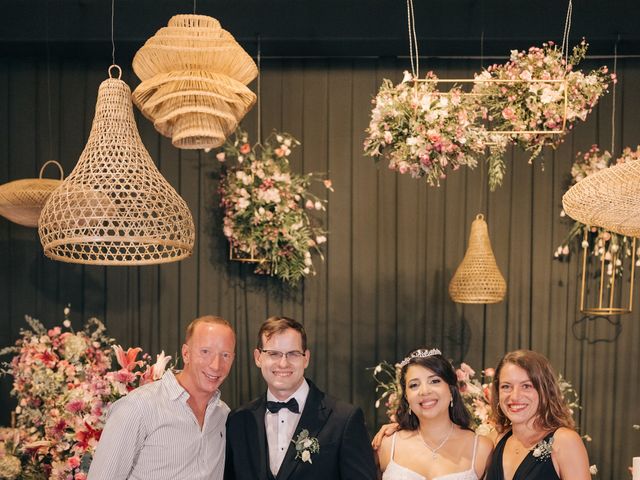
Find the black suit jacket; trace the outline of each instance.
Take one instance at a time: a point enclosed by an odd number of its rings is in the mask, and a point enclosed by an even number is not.
[[[373,453],[361,409],[326,395],[307,379],[310,388],[303,412],[293,436],[294,440],[303,429],[307,429],[310,436],[318,439],[320,447],[319,452],[311,456],[311,464],[295,458],[296,454],[294,443],[290,444],[275,480],[375,480],[377,475]],[[227,424],[227,445],[224,480],[267,480],[268,452],[265,428],[266,394],[238,409],[229,416]]]

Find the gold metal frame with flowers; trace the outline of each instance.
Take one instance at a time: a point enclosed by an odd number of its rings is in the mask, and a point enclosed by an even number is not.
[[[439,83],[454,84],[501,83],[513,84],[520,83],[526,84],[535,83],[548,83],[555,84],[559,83],[563,85],[564,96],[563,97],[563,105],[562,128],[553,130],[497,130],[487,129],[485,133],[496,135],[536,134],[561,134],[565,133],[566,129],[568,102],[568,83],[566,79],[491,79],[484,79],[476,78],[472,79],[466,78],[449,79],[433,78],[426,78],[422,79],[412,79],[411,81],[415,83]],[[488,96],[488,94],[482,94],[462,91],[461,95],[469,97],[479,97]],[[435,92],[441,95],[448,95],[448,92]],[[493,143],[487,143],[488,146]]]
[[[618,260],[622,257],[621,261],[629,259],[631,263],[630,272],[628,279],[629,285],[628,302],[627,306],[614,306],[614,301],[623,294],[616,295],[616,286],[624,281],[624,276],[617,282],[615,273],[608,275],[609,279],[605,280],[607,273],[605,262],[605,248],[599,255],[599,275],[593,275],[594,282],[589,282],[587,276],[590,264],[597,268],[596,262],[587,262],[589,246],[588,237],[589,228],[584,228],[582,271],[580,298],[580,311],[587,315],[618,315],[631,313],[633,305],[634,282],[637,250],[636,243],[636,238],[632,238],[631,255],[626,257],[620,256],[618,251],[611,251],[611,265],[615,266]],[[590,292],[594,287],[597,292],[595,304],[585,306],[591,297]],[[605,297],[608,296],[608,303]]]

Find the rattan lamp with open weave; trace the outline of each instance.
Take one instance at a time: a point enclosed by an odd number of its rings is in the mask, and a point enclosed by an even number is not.
[[[222,29],[218,20],[208,16],[195,15],[176,15],[169,20],[168,27],[162,28],[142,46],[133,59],[133,70],[142,81],[133,93],[133,100],[135,104],[161,134],[171,138],[174,146],[185,149],[208,149],[220,146],[237,127],[240,121],[256,102],[256,96],[247,86],[258,74],[256,64],[228,32]]]
[[[111,78],[112,66],[109,70],[110,78],[102,82],[99,88],[95,114],[90,136],[75,168],[46,202],[39,220],[39,233],[45,256],[65,262],[100,265],[139,265],[164,263],[183,259],[191,255],[195,238],[195,232],[192,216],[185,202],[159,172],[141,141],[134,118],[129,86],[119,78]]]
[[[506,283],[497,265],[491,246],[487,224],[482,214],[478,214],[472,223],[467,250],[461,263],[458,267],[449,285],[449,293],[453,301],[457,303],[476,304],[488,304],[499,303],[504,299],[506,292]]]

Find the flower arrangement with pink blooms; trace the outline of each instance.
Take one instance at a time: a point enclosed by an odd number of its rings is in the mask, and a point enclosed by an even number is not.
[[[554,252],[554,259],[563,260],[568,260],[575,247],[588,248],[591,255],[600,257],[604,254],[606,273],[609,278],[609,284],[613,279],[614,274],[620,277],[623,273],[624,260],[632,255],[632,239],[622,235],[614,233],[599,227],[590,227],[578,221],[574,221],[568,234]],[[612,154],[607,151],[601,151],[598,145],[593,144],[587,153],[578,152],[571,169],[571,179],[567,189],[588,176],[612,166],[640,159],[640,145],[634,151],[629,147],[624,148],[620,157],[612,161]],[[566,219],[566,213],[561,209],[560,216]],[[640,267],[640,258],[635,264]],[[587,238],[585,241],[585,231],[587,231]]]
[[[90,319],[82,331],[74,332],[68,319],[64,319],[63,326],[46,329],[38,320],[26,316],[30,329],[23,329],[15,346],[2,349],[0,355],[14,354],[14,358],[3,366],[2,373],[11,375],[14,379],[12,393],[18,401],[15,428],[0,431],[0,478],[80,480],[86,479],[93,452],[98,442],[105,422],[107,408],[114,401],[140,385],[161,378],[170,358],[160,354],[153,366],[147,353],[139,357],[140,348],[124,350],[105,335],[105,326],[95,318]],[[112,368],[113,355],[119,366]]]
[[[528,51],[511,50],[510,60],[503,64],[494,64],[477,76],[473,89],[480,112],[492,125],[492,131],[554,131],[565,129],[563,134],[535,133],[515,133],[510,135],[511,140],[526,151],[531,152],[530,163],[539,156],[545,144],[555,148],[563,141],[564,136],[577,120],[584,121],[602,95],[607,91],[609,82],[616,82],[615,74],[610,74],[605,66],[586,74],[574,68],[585,58],[588,45],[584,39],[574,48],[566,63],[561,49],[552,42],[544,43],[541,48],[532,46]]]
[[[478,119],[473,109],[469,108],[467,98],[459,87],[455,86],[445,93],[437,91],[437,78],[431,71],[426,75],[427,82],[415,80],[406,71],[403,81],[396,86],[388,79],[384,80],[376,97],[372,102],[374,106],[364,145],[365,154],[378,160],[383,156],[389,159],[389,168],[403,174],[408,174],[415,178],[425,177],[429,185],[437,187],[450,171],[458,170],[461,166],[476,167],[477,157],[484,154],[487,137],[483,126],[476,123]]]
[[[327,239],[325,230],[311,217],[310,212],[320,212],[325,210],[326,201],[313,194],[310,190],[312,180],[321,181],[326,189],[333,191],[331,180],[323,179],[312,173],[301,175],[292,173],[288,158],[292,149],[301,143],[289,134],[273,132],[264,142],[250,146],[247,132],[238,130],[232,139],[227,140],[217,157],[220,162],[231,160],[235,162],[223,171],[219,189],[221,205],[224,211],[223,232],[237,255],[258,259],[254,273],[275,276],[294,286],[302,278],[315,272],[311,251],[316,251],[323,258],[320,247]]]

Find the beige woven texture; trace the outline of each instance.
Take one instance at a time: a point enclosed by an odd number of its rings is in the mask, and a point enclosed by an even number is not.
[[[613,232],[634,237],[640,237],[640,161],[632,161],[613,166],[588,176],[575,184],[564,195],[562,201],[565,212],[573,219],[590,226],[601,227]]]
[[[506,292],[506,283],[497,265],[492,249],[488,232],[488,228],[483,215],[479,214],[472,223],[467,250],[461,263],[458,267],[449,285],[449,294],[454,302],[472,304],[486,304],[499,303],[504,299]]]
[[[136,54],[133,61],[133,70],[142,81],[134,93],[133,100],[136,105],[160,133],[171,138],[174,146],[186,149],[204,149],[215,148],[221,145],[255,103],[257,97],[245,86],[257,76],[257,67],[251,58],[227,31],[223,30],[217,20],[211,17],[199,15],[178,15],[171,18],[167,27],[161,28]]]
[[[40,214],[43,207],[46,201],[53,191],[62,183],[63,173],[62,168],[58,162],[51,160],[45,163],[41,168],[39,178],[22,179],[13,181],[0,186],[0,214],[9,220],[20,225],[33,228],[37,227]],[[60,179],[54,179],[42,178],[45,167],[50,164],[54,164],[58,166],[60,173]]]
[[[111,78],[104,81],[99,87],[95,116],[88,141],[75,168],[46,202],[40,217],[39,232],[45,254],[50,258],[66,262],[101,265],[140,265],[170,262],[188,257],[192,253],[195,237],[193,219],[185,202],[159,172],[141,141],[134,119],[130,88],[122,80]]]

